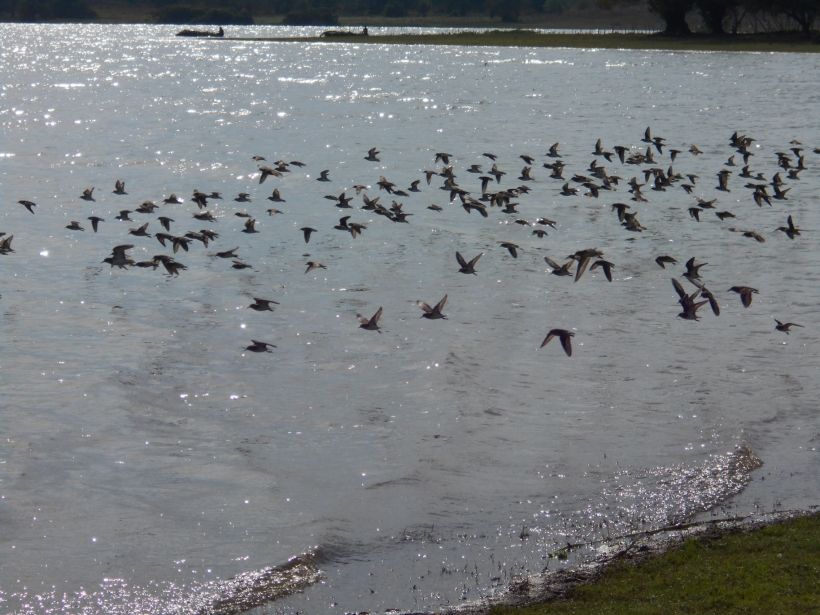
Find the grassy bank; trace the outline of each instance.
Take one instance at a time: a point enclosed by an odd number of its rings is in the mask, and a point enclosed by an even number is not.
[[[820,612],[820,514],[748,531],[707,534],[687,541],[662,556],[637,563],[621,563],[606,568],[594,582],[578,587],[565,599],[523,607],[493,607],[490,615],[684,615],[739,614],[794,615]]]
[[[720,37],[699,34],[683,38],[669,37],[657,34],[542,34],[529,30],[496,30],[488,32],[465,32],[450,34],[419,34],[372,36],[346,36],[327,38],[284,38],[266,39],[281,41],[353,43],[362,44],[403,44],[489,46],[626,49],[642,50],[657,49],[679,51],[742,51],[765,52],[792,52],[815,53],[820,52],[820,46],[795,33],[761,34],[742,34]]]

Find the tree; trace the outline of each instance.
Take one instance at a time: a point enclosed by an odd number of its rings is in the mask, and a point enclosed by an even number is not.
[[[806,36],[810,37],[814,23],[816,20],[820,11],[820,0],[774,0],[768,4],[768,10],[786,15],[798,23],[802,31]]]
[[[666,23],[665,35],[674,36],[685,36],[692,33],[685,19],[686,15],[694,7],[694,0],[649,0],[648,4],[650,11],[659,15]]]
[[[696,5],[706,25],[714,35],[723,35],[726,33],[724,29],[724,22],[728,14],[738,6],[739,0],[696,0]]]

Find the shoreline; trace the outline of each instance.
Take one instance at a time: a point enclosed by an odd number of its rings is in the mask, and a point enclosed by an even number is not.
[[[361,36],[357,35],[325,37],[226,37],[222,40],[240,41],[363,44],[436,45],[515,47],[582,48],[637,50],[750,52],[767,53],[779,52],[798,53],[820,53],[820,45],[793,33],[763,34],[743,34],[721,37],[697,34],[683,38],[670,37],[660,34],[609,34],[541,33],[530,30],[493,30],[486,32],[463,32],[448,34],[406,34]]]
[[[593,585],[615,566],[622,564],[637,566],[653,561],[660,560],[688,541],[694,539],[704,542],[712,541],[736,534],[751,534],[760,530],[790,523],[802,519],[820,519],[820,514],[815,510],[795,510],[767,513],[759,515],[677,524],[615,538],[601,543],[599,556],[571,568],[548,571],[549,566],[538,576],[517,578],[502,595],[489,597],[480,601],[439,611],[445,613],[472,615],[486,615],[497,612],[511,613],[531,607],[567,600],[576,589],[586,585]],[[569,545],[563,552],[588,545]],[[559,551],[549,557],[562,559]],[[429,612],[414,615],[431,615]]]

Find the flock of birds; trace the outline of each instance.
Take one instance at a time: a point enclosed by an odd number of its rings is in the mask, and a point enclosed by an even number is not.
[[[663,137],[653,136],[649,127],[640,141],[648,145],[635,148],[617,145],[607,152],[599,138],[591,154],[593,159],[585,175],[576,173],[567,180],[559,142],[549,147],[543,167],[550,171],[550,179],[564,182],[559,194],[568,197],[578,196],[585,187],[585,197],[598,198],[605,192],[612,191],[624,180],[598,163],[600,157],[613,164],[616,156],[623,167],[638,169],[628,183],[631,202],[639,203],[648,201],[642,190],[646,185],[655,192],[679,187],[691,196],[699,176],[674,172],[673,164],[684,151],[667,147]],[[483,164],[473,164],[465,170],[480,182],[480,190],[472,191],[458,184],[451,153],[436,152],[434,164],[442,168],[423,171],[428,186],[436,176],[444,179],[441,189],[449,194],[449,203],[459,203],[468,214],[475,212],[488,219],[488,209],[498,207],[503,215],[519,216],[516,199],[524,197],[531,191],[526,183],[503,189],[499,186],[507,174],[496,163],[497,156],[488,152],[483,154],[493,165],[486,173]],[[752,191],[752,199],[758,206],[788,200],[786,180],[796,181],[806,168],[802,145],[792,140],[790,152],[776,152],[779,170],[771,179],[750,170],[752,138],[735,132],[728,143],[737,152],[729,157],[717,175],[717,191],[730,192],[731,167],[741,166],[736,157],[744,159],[738,177],[748,180],[744,187]],[[395,198],[419,192],[422,179],[413,181],[406,191],[381,176],[375,185],[392,199],[390,207],[380,203],[381,196],[369,197],[370,186],[358,183],[336,195],[326,195],[338,209],[353,210],[348,190],[363,198],[361,209],[396,223],[408,223],[411,216]],[[697,263],[694,256],[688,260],[682,277],[696,287],[690,294],[676,277],[671,280],[682,311],[677,315],[684,320],[699,320],[698,310],[708,303],[716,317],[721,313],[714,293],[706,287],[698,271],[709,263]],[[220,235],[209,228],[171,235],[172,218],[161,214],[157,220],[165,232],[148,233],[149,222],[128,230],[130,236],[154,239],[177,255],[180,248],[187,252],[191,243],[198,240],[206,247]],[[552,275],[582,277],[586,270],[601,269],[610,283],[614,264],[602,258],[605,252],[597,248],[586,248],[569,255],[563,265],[545,256]],[[161,266],[174,277],[188,268],[172,255],[160,254],[139,263],[126,253],[135,246],[129,243],[116,246],[103,262],[120,269],[131,267],[156,269]],[[263,156],[252,156],[259,169],[259,185],[271,177],[282,179],[295,168],[307,166],[299,161],[277,161],[268,167]],[[216,223],[208,202],[223,199],[219,192],[206,193],[195,189],[190,200],[198,206],[193,218],[199,222]],[[629,203],[612,203],[612,210],[625,230],[636,234],[645,231]],[[687,209],[692,220],[700,222],[700,216],[711,209],[720,220],[736,218],[732,211],[717,211],[714,200],[695,197],[696,203]],[[532,221],[517,217],[514,223],[533,228],[532,234],[541,239],[547,235],[546,226],[557,231],[556,221],[541,216]],[[355,238],[367,230],[369,222],[351,222],[352,215],[344,215],[333,228]],[[555,327],[548,332],[540,347],[558,337],[567,356],[572,356],[572,331]],[[442,311],[448,301],[447,294],[433,307],[423,301],[417,301],[425,319],[447,319]],[[159,205],[148,200],[133,210],[121,209],[115,220],[132,221],[131,214],[152,215]],[[477,265],[484,252],[467,261],[458,251],[455,256],[461,274],[478,275]],[[383,311],[381,306],[371,318],[357,314],[361,329],[380,332],[379,322]],[[250,268],[238,255],[239,247],[214,253],[215,258],[231,259],[234,269]],[[749,307],[758,290],[748,286],[732,286],[729,291],[738,293],[744,307]],[[528,155],[520,155],[525,164],[517,181],[530,182],[536,159]],[[792,240],[801,233],[790,214],[785,225],[776,229]],[[249,308],[258,311],[272,311],[279,302],[257,297]],[[246,219],[242,233],[256,234],[256,218],[243,210],[234,215]],[[0,231],[0,255],[12,254],[12,236]],[[254,339],[245,349],[254,352],[268,352],[276,345]],[[753,229],[728,228],[761,243],[766,239]],[[678,262],[674,257],[662,254],[654,260],[661,269]],[[499,244],[517,259],[519,246],[507,240]],[[106,220],[94,215],[87,217],[95,234]],[[776,321],[776,330],[787,333],[799,323]],[[307,261],[305,273],[328,267],[317,261]],[[274,203],[286,202],[277,187],[267,199]],[[373,147],[363,159],[380,163],[379,151]],[[114,194],[126,196],[125,181],[116,180]],[[317,229],[306,226],[300,229],[307,244]],[[331,170],[322,170],[316,181],[332,183]],[[88,188],[78,198],[94,203],[94,188]],[[166,206],[184,203],[173,193],[162,201]],[[34,214],[37,203],[21,199],[18,203]],[[250,193],[240,193],[233,200],[238,203],[252,202]],[[74,231],[86,231],[79,221],[72,221],[65,228]],[[666,170],[654,156],[670,156]],[[687,150],[695,157],[703,153],[694,143]],[[269,216],[284,213],[274,207],[266,210]],[[432,204],[427,209],[441,213],[442,207]]]

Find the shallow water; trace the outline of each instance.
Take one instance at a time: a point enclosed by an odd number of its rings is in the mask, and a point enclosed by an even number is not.
[[[78,35],[73,27],[6,25],[2,31],[0,114],[0,231],[14,236],[14,253],[0,258],[2,420],[0,426],[0,609],[4,612],[212,613],[252,607],[255,583],[284,583],[263,611],[421,609],[458,605],[499,590],[518,575],[574,563],[591,551],[580,549],[565,562],[547,557],[568,542],[584,542],[703,514],[736,514],[817,504],[818,250],[818,95],[804,87],[818,71],[816,55],[420,47],[179,40],[165,27],[91,26]],[[601,198],[563,197],[541,164],[550,145],[560,141],[568,176],[586,172],[595,140],[637,146],[647,124],[680,150],[695,142],[705,155],[680,154],[674,170],[700,175],[695,193],[738,215],[724,224],[706,210],[699,225],[687,217],[694,200],[677,187],[664,192],[644,191],[650,203],[632,204],[647,230],[638,237],[620,227],[609,205],[629,200],[625,185]],[[517,186],[522,153],[536,156],[531,193],[519,198],[521,218],[554,218],[558,228],[541,240],[497,210],[469,216],[423,175],[438,151],[452,152],[459,184],[478,193],[478,180],[464,171],[487,151],[497,153],[503,188]],[[752,168],[772,177],[779,152],[797,137],[806,146],[806,170],[774,207],[755,207],[735,168],[730,195],[713,190],[734,129],[756,138]],[[136,261],[171,252],[154,240],[126,234],[144,222],[158,232],[157,212],[173,218],[172,234],[212,227],[220,238],[175,256],[190,268],[174,279],[157,270],[113,270],[101,263],[115,245],[133,242]],[[403,199],[410,223],[402,226],[357,208],[343,213],[322,197],[361,183],[375,197],[380,174],[404,189],[419,178],[422,192]],[[710,264],[701,270],[723,313],[694,322],[680,320],[670,279],[691,255]],[[611,285],[597,269],[578,281],[549,275],[545,262],[597,245],[616,266]],[[186,199],[194,188],[225,195],[211,204],[217,223],[193,221],[194,204],[164,205],[153,215],[132,214],[133,223],[115,221],[116,212],[175,193]],[[303,161],[309,166],[260,185],[252,156]],[[555,326],[576,331],[572,359],[555,342],[536,351],[547,330]],[[415,301],[437,302],[446,292],[448,321],[423,321]],[[746,444],[766,465],[752,473],[729,454]],[[369,227],[356,239],[331,228],[346,213]],[[370,315],[383,306],[382,334],[358,329],[357,312]],[[458,274],[455,250],[470,258],[484,251],[476,277]],[[235,247],[252,268],[238,272],[212,254]],[[726,288],[748,284],[761,290],[748,310]],[[794,241],[775,231],[790,213],[805,233]],[[272,314],[245,309],[257,295],[281,302]],[[242,351],[252,338],[277,344],[267,356]],[[245,235],[238,209],[255,214],[260,234]],[[615,161],[606,167],[626,180],[644,169]],[[773,317],[803,324],[789,336],[775,331]],[[763,245],[727,229],[753,228],[767,237]],[[673,254],[680,264],[663,271],[653,261],[658,254]],[[307,552],[290,572],[266,570]],[[522,248],[516,261],[498,244],[510,240]],[[321,260],[329,269],[303,273],[306,260]],[[85,219],[92,214],[106,218],[95,235]],[[372,146],[380,148],[381,164],[362,160]],[[125,179],[127,196],[112,195],[114,180]],[[264,200],[278,186],[286,204]],[[232,202],[238,192],[251,192],[253,203]],[[306,246],[299,228],[319,229]],[[80,220],[86,232],[64,230],[70,220]],[[322,169],[330,169],[331,184],[314,181]],[[94,185],[95,203],[76,198]],[[36,201],[35,216],[15,202]],[[200,585],[246,573],[235,582]]]

